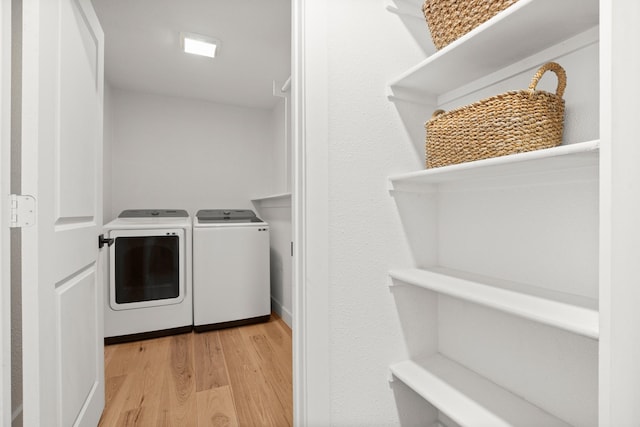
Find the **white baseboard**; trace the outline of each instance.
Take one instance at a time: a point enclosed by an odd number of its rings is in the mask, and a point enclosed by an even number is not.
[[[292,315],[291,311],[283,306],[278,300],[271,296],[271,301],[273,312],[274,310],[291,329],[292,327]]]

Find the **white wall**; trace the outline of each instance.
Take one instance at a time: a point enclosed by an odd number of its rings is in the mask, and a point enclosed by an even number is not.
[[[261,219],[269,223],[270,235],[270,258],[271,294],[272,310],[278,314],[288,326],[292,328],[292,265],[291,252],[292,230],[292,208],[290,195],[263,200],[253,202]]]
[[[263,196],[277,196],[254,201],[254,205],[260,217],[270,224],[270,263],[272,308],[284,321],[288,325],[292,328],[292,267],[291,252],[292,230],[292,209],[290,192],[291,166],[290,111],[289,106],[290,94],[288,91],[271,111],[272,141],[270,152],[270,161],[273,179],[270,194]]]
[[[230,208],[252,208],[250,200],[269,191],[272,180],[269,150],[271,143],[270,111],[220,105],[201,101],[131,92],[114,88],[112,92],[112,136],[111,147],[112,165],[111,188],[111,219],[125,209],[157,208],[186,209],[193,215],[199,209]]]
[[[431,409],[400,385],[389,386],[389,364],[424,350],[423,338],[412,329],[404,329],[403,325],[413,320],[426,321],[434,314],[430,300],[408,288],[400,297],[389,292],[387,270],[412,264],[412,257],[404,235],[395,203],[388,193],[387,175],[421,169],[424,155],[415,149],[394,105],[387,100],[385,89],[389,80],[423,59],[423,47],[418,44],[397,17],[386,11],[384,2],[354,1],[328,1],[325,27],[311,33],[322,16],[306,16],[314,24],[305,29],[308,46],[326,39],[327,50],[306,49],[305,62],[312,65],[316,59],[322,66],[326,52],[328,64],[327,80],[317,82],[328,86],[328,123],[318,123],[322,115],[306,114],[307,129],[328,128],[326,147],[328,162],[328,199],[322,199],[322,176],[306,176],[313,188],[307,195],[308,224],[315,223],[318,216],[312,206],[328,206],[328,283],[317,283],[322,273],[313,264],[322,260],[309,259],[305,282],[310,296],[326,286],[329,300],[330,425],[418,425],[434,415]],[[306,94],[313,93],[318,76],[314,67],[307,76]],[[306,111],[312,111],[322,101],[306,96]],[[307,156],[308,170],[316,174],[317,157]],[[399,314],[394,298],[401,299],[410,308]],[[323,245],[322,236],[316,236],[318,248]],[[322,151],[315,145],[310,151]],[[314,305],[312,297],[306,304]],[[308,425],[320,425],[311,420]],[[425,23],[424,38],[428,37]]]
[[[292,327],[292,266],[290,245],[292,240],[291,196],[285,194],[290,192],[291,163],[290,154],[290,116],[289,103],[290,93],[286,93],[270,111],[270,120],[272,137],[269,152],[269,161],[271,168],[272,179],[269,194],[264,194],[267,198],[253,201],[258,215],[270,225],[270,258],[271,292],[272,309],[283,319],[286,324]]]
[[[272,126],[273,142],[271,154],[271,163],[273,170],[273,186],[271,194],[277,194],[291,192],[290,182],[291,178],[291,163],[290,153],[291,147],[289,123],[290,125],[289,97],[291,93],[285,93],[285,97],[280,99],[277,105],[271,111],[271,122]]]

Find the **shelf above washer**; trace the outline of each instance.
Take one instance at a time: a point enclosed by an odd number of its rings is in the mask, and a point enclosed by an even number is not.
[[[279,194],[270,195],[258,198],[255,198],[251,200],[254,205],[258,207],[284,207],[291,206],[292,200],[292,193],[281,193]]]

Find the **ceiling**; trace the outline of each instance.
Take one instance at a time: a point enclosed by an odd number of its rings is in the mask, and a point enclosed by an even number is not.
[[[122,89],[205,100],[218,103],[259,108],[271,108],[277,102],[272,93],[273,80],[279,89],[290,76],[290,57],[291,23],[290,0],[92,0],[105,34],[105,78],[111,86]],[[181,49],[180,32],[203,34],[221,41],[219,53],[214,59],[184,53]]]

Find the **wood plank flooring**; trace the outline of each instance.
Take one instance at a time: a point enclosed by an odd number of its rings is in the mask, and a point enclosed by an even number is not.
[[[134,342],[105,346],[105,362],[106,404],[99,426],[195,426],[238,427],[263,426],[284,427],[293,425],[291,329],[275,314],[265,323],[199,333],[191,333]]]

